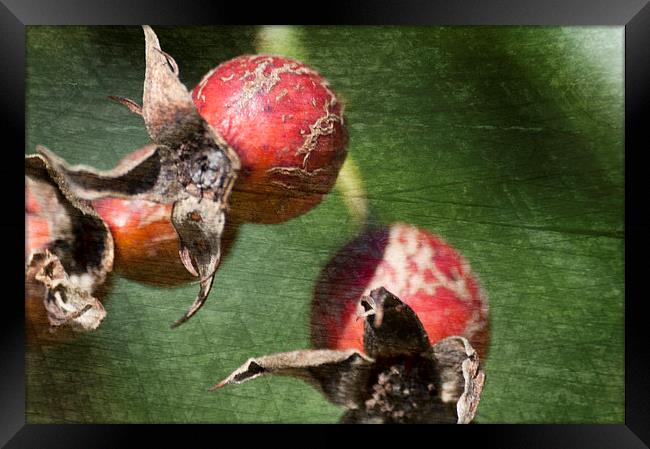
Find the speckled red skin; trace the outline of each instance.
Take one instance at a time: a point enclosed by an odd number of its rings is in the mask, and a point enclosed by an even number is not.
[[[358,300],[375,288],[383,286],[400,298],[415,311],[426,330],[432,344],[446,337],[456,335],[466,336],[483,359],[488,354],[489,338],[488,301],[469,265],[456,250],[436,235],[410,225],[398,223],[390,226],[368,230],[341,249],[323,270],[317,284],[312,305],[311,326],[312,344],[318,348],[342,349],[355,348],[363,351],[363,319],[356,320]]]
[[[242,168],[231,199],[231,214],[240,221],[259,223],[279,223],[303,214],[319,203],[332,188],[345,157],[348,137],[344,123],[342,107],[329,87],[327,81],[311,68],[295,60],[276,56],[257,55],[237,57],[223,63],[208,73],[191,93],[200,114],[220,133],[239,155]]]

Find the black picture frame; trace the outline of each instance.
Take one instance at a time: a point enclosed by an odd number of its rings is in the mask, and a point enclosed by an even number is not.
[[[120,447],[135,439],[191,442],[203,436],[215,444],[232,432],[247,435],[251,445],[268,437],[282,438],[286,441],[340,441],[354,433],[367,444],[397,433],[390,427],[292,426],[215,426],[35,425],[25,424],[24,303],[15,299],[23,289],[16,255],[22,254],[20,236],[24,231],[23,196],[13,192],[19,183],[20,172],[12,167],[18,167],[24,155],[16,147],[24,146],[25,76],[25,25],[67,25],[149,24],[156,25],[225,24],[255,23],[264,24],[295,24],[440,25],[625,25],[625,93],[626,145],[625,252],[626,276],[625,423],[618,425],[513,425],[441,426],[436,429],[417,427],[409,431],[409,436],[437,440],[442,437],[462,444],[466,442],[475,446],[489,440],[497,447],[556,448],[643,448],[650,444],[650,392],[649,360],[644,310],[644,256],[650,253],[650,222],[643,211],[648,183],[645,154],[649,147],[650,126],[646,125],[650,106],[650,5],[647,0],[555,0],[537,3],[521,0],[479,1],[357,1],[352,4],[322,4],[315,15],[303,3],[299,5],[270,3],[253,7],[242,2],[188,1],[160,0],[156,1],[0,0],[0,94],[5,163],[0,168],[8,198],[0,224],[5,236],[6,278],[13,287],[5,292],[3,321],[0,354],[0,442],[10,448],[35,447]]]

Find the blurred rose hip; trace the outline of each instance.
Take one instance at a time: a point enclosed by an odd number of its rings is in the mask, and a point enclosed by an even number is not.
[[[483,359],[487,355],[489,340],[488,301],[469,265],[459,252],[439,237],[425,230],[404,223],[397,223],[387,227],[372,228],[365,231],[339,251],[323,270],[316,286],[312,307],[311,324],[311,340],[315,347],[332,349],[363,348],[363,322],[356,319],[357,303],[374,289],[382,286],[393,292],[413,309],[424,326],[432,344],[446,337],[458,335],[467,338]]]

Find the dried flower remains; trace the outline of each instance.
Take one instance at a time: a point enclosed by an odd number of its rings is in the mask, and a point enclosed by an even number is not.
[[[303,379],[321,391],[328,400],[347,409],[341,421],[346,423],[470,423],[475,416],[485,379],[485,375],[476,352],[465,337],[455,336],[447,337],[432,346],[420,321],[412,309],[381,286],[360,300],[358,316],[364,318],[364,350],[301,350],[251,358],[225,379],[213,386],[210,391],[231,384],[238,384],[265,375],[283,375]]]
[[[27,155],[26,160],[26,253],[25,265],[27,313],[41,314],[42,310],[39,304],[41,298],[51,330],[64,327],[77,331],[86,331],[96,329],[105,317],[106,312],[100,301],[93,295],[93,291],[104,282],[113,265],[113,239],[106,225],[89,203],[75,196],[60,173],[40,155]]]

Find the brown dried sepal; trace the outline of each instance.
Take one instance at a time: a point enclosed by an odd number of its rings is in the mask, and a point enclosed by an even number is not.
[[[153,144],[140,158],[128,161],[109,171],[99,171],[87,166],[70,166],[47,149],[41,147],[37,150],[64,176],[72,191],[81,198],[91,200],[107,197],[148,200],[164,204],[174,204],[172,222],[181,242],[179,257],[188,271],[199,278],[200,290],[191,307],[172,327],[182,324],[198,311],[208,297],[221,255],[221,238],[231,193],[240,165],[238,155],[211,126],[201,118],[187,89],[178,78],[178,67],[175,61],[161,49],[157,36],[149,26],[143,26],[145,38],[145,52],[146,66],[142,107],[132,100],[120,97],[110,97],[142,117]]]
[[[75,331],[87,331],[96,329],[105,317],[106,312],[100,301],[91,295],[89,291],[79,285],[80,281],[73,281],[67,273],[58,257],[52,254],[48,249],[33,253],[27,267],[28,277],[39,283],[44,287],[43,303],[51,328],[68,325]]]
[[[304,380],[322,392],[332,403],[350,408],[359,407],[363,399],[358,393],[356,385],[367,380],[369,370],[374,360],[355,350],[342,351],[328,350],[300,350],[291,352],[279,353],[250,359],[226,378],[212,387],[210,391],[223,387],[229,384],[240,384],[264,375],[277,375],[294,377]]]
[[[27,155],[26,160],[26,186],[30,195],[44,209],[38,214],[47,220],[49,232],[47,243],[36,245],[28,243],[30,250],[26,257],[25,273],[27,310],[34,310],[34,301],[42,300],[42,308],[36,307],[36,313],[44,311],[52,330],[65,326],[75,331],[87,331],[96,329],[107,314],[100,301],[92,295],[93,291],[104,282],[108,273],[112,270],[114,253],[112,237],[106,225],[89,203],[76,197],[69,188],[63,176],[48,164],[47,160],[39,155]]]
[[[441,395],[444,402],[455,403],[459,424],[469,424],[473,419],[477,410],[485,380],[485,374],[480,364],[479,358],[475,350],[465,337],[453,336],[442,340],[433,346],[434,355],[440,374],[442,389]]]
[[[470,423],[474,418],[484,383],[485,376],[476,353],[466,338],[453,336],[430,346],[422,324],[412,310],[384,288],[378,288],[361,301],[359,315],[365,318],[365,354],[352,349],[347,351],[325,350],[306,350],[281,353],[250,359],[222,381],[213,386],[212,390],[231,384],[237,384],[265,375],[284,375],[303,379],[318,388],[330,402],[347,408],[342,423]]]

